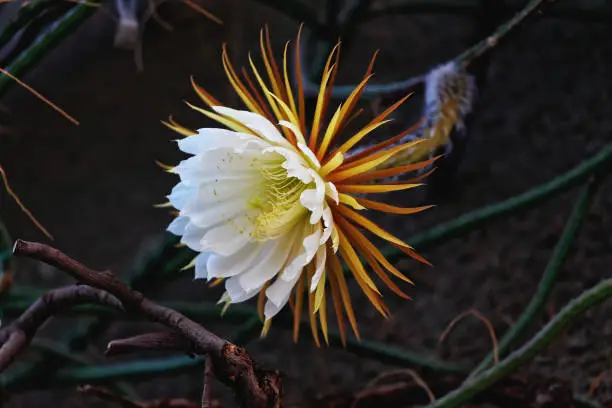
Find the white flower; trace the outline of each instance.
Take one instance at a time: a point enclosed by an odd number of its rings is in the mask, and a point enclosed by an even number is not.
[[[362,263],[360,256],[380,279],[398,295],[408,298],[387,275],[412,283],[389,262],[364,233],[370,233],[393,244],[412,257],[424,261],[410,246],[374,224],[358,211],[371,210],[400,214],[411,214],[429,207],[403,208],[364,198],[363,194],[382,193],[409,189],[421,185],[412,180],[383,184],[374,181],[423,168],[427,162],[378,171],[374,169],[401,152],[411,150],[420,140],[389,148],[387,143],[378,144],[351,156],[352,148],[386,122],[385,118],[407,98],[400,100],[340,144],[336,139],[351,119],[356,104],[370,75],[369,69],[361,83],[323,126],[324,112],[330,101],[329,94],[337,64],[331,64],[334,52],[327,61],[311,126],[306,127],[303,89],[298,85],[295,95],[290,85],[285,51],[282,75],[273,59],[269,44],[262,39],[262,50],[270,85],[266,84],[251,60],[251,68],[260,89],[255,88],[253,79],[244,74],[247,84],[237,75],[224,50],[223,61],[229,81],[248,110],[235,110],[226,107],[194,83],[195,90],[212,111],[189,105],[228,129],[206,128],[193,132],[171,120],[166,125],[186,137],[178,141],[179,148],[191,156],[169,170],[181,178],[168,197],[169,203],[179,211],[167,230],[181,237],[182,243],[200,254],[193,261],[196,278],[225,282],[225,292],[220,301],[226,305],[245,301],[257,295],[260,315],[265,321],[263,335],[268,330],[272,318],[294,297],[294,336],[296,340],[305,297],[315,342],[319,344],[317,319],[327,342],[326,297],[331,297],[343,340],[345,315],[358,338],[357,326],[340,260],[344,261],[362,290],[377,310],[386,317],[389,313],[376,285]],[[299,68],[299,49],[296,64]]]
[[[180,212],[167,230],[182,237],[181,241],[195,251],[202,253],[200,262],[195,262],[195,273],[197,278],[226,278],[227,301],[234,303],[245,301],[259,293],[269,280],[278,277],[266,290],[265,318],[270,319],[286,304],[303,268],[314,259],[318,265],[323,265],[326,255],[325,244],[330,239],[332,226],[331,211],[325,198],[326,187],[324,179],[319,174],[320,164],[312,152],[304,145],[297,148],[288,142],[271,122],[258,114],[214,106],[215,111],[244,122],[262,137],[223,129],[200,129],[197,134],[177,141],[181,150],[193,156],[183,161],[173,170],[181,179],[168,197],[170,202]],[[311,280],[310,286],[315,288],[323,271],[318,271]]]

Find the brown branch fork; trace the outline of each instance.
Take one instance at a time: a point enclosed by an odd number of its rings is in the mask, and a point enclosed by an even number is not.
[[[50,291],[44,294],[17,319],[0,330],[0,372],[4,371],[18,354],[26,348],[39,328],[50,318],[63,310],[82,304],[98,304],[143,317],[168,327],[173,331],[143,334],[131,338],[111,341],[108,345],[106,353],[115,355],[141,349],[158,350],[171,350],[207,356],[206,378],[212,375],[233,390],[239,406],[246,408],[276,408],[281,406],[282,383],[279,372],[259,369],[245,350],[212,333],[175,310],[159,305],[146,298],[142,294],[131,289],[110,271],[94,271],[56,249],[44,244],[17,240],[13,249],[14,255],[38,260],[70,274],[78,284]],[[210,395],[206,389],[205,395]]]

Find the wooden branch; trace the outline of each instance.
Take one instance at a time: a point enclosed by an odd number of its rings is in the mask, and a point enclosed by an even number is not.
[[[0,372],[5,370],[13,360],[17,356],[27,347],[35,333],[51,316],[71,307],[87,303],[91,303],[108,306],[120,310],[124,310],[120,301],[109,293],[88,286],[74,285],[47,292],[35,302],[17,319],[7,326],[0,329]]]
[[[103,303],[164,325],[178,333],[192,346],[194,353],[206,355],[211,359],[214,375],[222,382],[233,389],[239,405],[245,408],[265,408],[280,407],[280,399],[282,388],[279,372],[256,369],[247,351],[217,336],[175,310],[159,305],[147,299],[140,293],[132,290],[109,271],[96,271],[89,268],[56,249],[44,244],[17,240],[13,251],[14,255],[36,259],[53,266],[69,274],[79,282],[88,286],[75,286],[62,293],[64,297],[58,296],[57,290],[47,293],[10,326],[0,330],[0,371],[4,370],[18,353],[24,349],[40,326],[59,309],[87,302]],[[136,344],[133,338],[109,345],[111,349]],[[167,343],[168,347],[177,347],[176,343]],[[143,336],[139,338],[142,345]],[[163,347],[158,344],[157,349]]]
[[[155,350],[178,351],[186,352],[188,354],[193,355],[194,347],[192,343],[179,333],[171,332],[156,332],[152,333],[147,333],[124,339],[111,340],[108,344],[104,355],[111,356],[132,352],[138,350]]]

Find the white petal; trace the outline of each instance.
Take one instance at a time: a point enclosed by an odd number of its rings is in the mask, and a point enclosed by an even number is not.
[[[292,254],[293,258],[289,263],[280,276],[280,279],[291,281],[302,272],[302,270],[313,258],[320,245],[319,246],[319,241],[322,234],[322,229],[320,224],[313,225],[307,225],[301,233],[302,238],[301,241],[302,243],[300,247]]]
[[[277,279],[266,291],[266,295],[268,299],[265,304],[264,311],[264,315],[267,320],[273,317],[285,306],[288,301],[294,287],[300,276],[298,273],[292,280],[288,281]]]
[[[204,205],[200,202],[192,202],[185,206],[181,214],[186,217],[197,226],[204,228],[208,228],[231,219],[243,213],[247,210],[247,203],[242,200],[226,200]]]
[[[181,150],[186,153],[196,155],[211,150],[223,148],[237,148],[244,144],[245,141],[254,141],[258,139],[254,136],[225,129],[213,128],[198,129],[198,134],[190,136],[177,140],[178,145]]]
[[[252,178],[250,179],[239,180],[213,181],[204,183],[197,189],[197,195],[196,204],[209,205],[212,203],[227,202],[234,200],[238,200],[245,203],[253,197],[255,188],[261,182],[260,179]]]
[[[331,236],[333,252],[335,253],[338,251],[339,245],[339,233],[334,223],[332,226]]]
[[[220,277],[227,278],[237,275],[245,271],[252,266],[258,257],[264,244],[260,243],[251,243],[242,248],[241,250],[227,257],[215,254],[211,255],[207,262],[208,276],[209,279]]]
[[[311,212],[310,223],[313,224],[319,221],[323,214],[325,202],[325,183],[317,174],[314,178],[316,188],[303,191],[300,197],[300,203]]]
[[[174,168],[174,172],[179,175],[181,181],[184,185],[189,186],[197,185],[202,178],[206,175],[205,170],[203,163],[202,156],[196,156],[183,160]]]
[[[188,186],[182,183],[178,183],[167,197],[172,206],[180,211],[184,207],[187,202],[195,197],[197,193],[197,189],[193,187]]]
[[[295,151],[293,147],[289,148],[277,147],[269,147],[264,150],[264,153],[274,152],[283,156],[286,160],[282,165],[283,168],[287,170],[287,177],[293,177],[297,178],[305,184],[310,184],[313,180],[313,173],[316,174],[308,165],[303,157]]]
[[[171,232],[172,234],[180,236],[181,234],[182,236],[185,231],[186,226],[189,222],[189,218],[187,217],[181,216],[177,216],[171,223],[167,228],[167,231]]]
[[[295,136],[298,142],[305,144],[306,142],[304,137],[301,131],[292,123],[284,120],[279,122],[279,125],[283,126],[291,130],[292,132]]]
[[[326,247],[322,244],[317,251],[315,258],[315,262],[316,266],[315,273],[311,279],[310,292],[314,292],[325,269],[326,255]]]
[[[325,202],[322,216],[324,227],[322,237],[321,235],[320,244],[323,245],[329,239],[332,234],[333,229],[334,225],[332,212],[329,206]]]
[[[297,145],[300,151],[304,154],[314,167],[316,170],[320,169],[321,165],[319,161],[316,157],[314,153],[305,145],[301,143],[298,143]]]
[[[238,280],[245,291],[248,291],[261,286],[266,282],[278,274],[288,258],[292,242],[290,237],[284,236],[272,241],[268,242],[262,250],[257,263],[244,273],[239,275]]]
[[[191,249],[197,252],[203,252],[204,248],[201,241],[207,230],[203,228],[198,227],[191,223],[188,223],[181,238],[181,242],[187,246]]]
[[[250,234],[253,228],[252,224],[246,216],[243,215],[224,222],[218,226],[214,227],[207,231],[200,242],[203,249],[199,252],[210,251],[222,255],[227,256],[236,252],[249,242],[251,238]]]
[[[255,159],[260,157],[264,148],[249,146],[251,143],[245,143],[239,148],[222,148],[206,152],[182,161],[174,168],[174,172],[178,174],[182,182],[188,186],[196,186],[202,183],[217,180],[227,180],[252,177],[258,174],[259,170],[253,164]]]
[[[326,196],[330,197],[337,205],[339,202],[339,195],[336,186],[332,182],[328,182],[326,185]]]
[[[219,106],[215,106],[211,108],[216,112],[234,119],[256,132],[265,139],[273,143],[286,146],[290,145],[273,123],[268,120],[264,117],[256,113],[228,108]]]
[[[225,288],[230,299],[232,303],[239,303],[247,300],[255,296],[261,289],[261,287],[253,289],[249,291],[245,291],[240,284],[237,276],[235,276],[230,278],[225,281]]]
[[[197,256],[195,260],[195,279],[204,279],[208,277],[207,269],[206,267],[207,261],[211,255],[210,253],[206,252],[207,253],[202,253]]]

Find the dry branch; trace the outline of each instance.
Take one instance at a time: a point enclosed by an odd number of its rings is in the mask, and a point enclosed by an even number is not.
[[[122,354],[140,350],[154,350],[181,351],[192,355],[194,350],[193,344],[179,333],[171,332],[156,332],[152,333],[147,333],[124,339],[111,340],[108,344],[105,353],[108,356]]]
[[[67,273],[77,280],[81,285],[51,291],[45,294],[14,322],[5,328],[0,329],[0,371],[4,370],[17,355],[25,348],[37,331],[46,320],[63,309],[86,303],[102,304],[143,317],[172,329],[174,333],[159,333],[142,335],[135,338],[116,341],[109,344],[110,352],[126,351],[126,348],[138,348],[182,350],[208,356],[211,360],[212,372],[222,382],[233,389],[240,407],[255,408],[280,407],[281,383],[279,372],[257,369],[249,355],[245,350],[210,332],[198,324],[176,311],[157,304],[147,299],[140,293],[132,290],[109,271],[96,271],[89,268],[56,249],[44,244],[28,242],[17,240],[14,247],[14,255],[35,259],[53,266]]]

